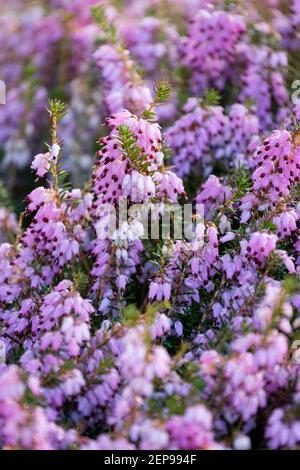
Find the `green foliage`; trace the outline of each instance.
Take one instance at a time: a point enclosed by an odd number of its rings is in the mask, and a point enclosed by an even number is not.
[[[164,144],[163,143],[161,150],[164,155],[164,161],[166,161],[171,160],[172,156],[172,152],[171,148],[167,146]]]
[[[152,325],[153,322],[155,317],[156,313],[163,310],[167,310],[171,307],[169,302],[167,301],[163,301],[165,302],[155,302],[152,304],[148,305],[146,312],[146,316],[147,322],[148,325]]]
[[[270,220],[264,220],[259,227],[259,230],[266,230],[275,233],[277,229],[276,225]]]
[[[172,89],[171,85],[165,80],[163,78],[162,80],[158,80],[155,84],[153,88],[155,94],[155,98],[153,102],[148,109],[143,112],[142,118],[147,120],[149,121],[153,121],[156,119],[156,115],[154,109],[155,107],[165,103],[168,101],[171,95]]]
[[[2,181],[0,181],[0,206],[3,207],[9,207],[10,205],[9,196],[7,190]]]
[[[177,415],[183,415],[186,407],[186,403],[185,402],[184,397],[174,394],[167,397],[163,397],[157,396],[151,397],[148,402],[148,407],[149,411],[152,415],[156,417],[163,418],[166,412],[168,416]]]
[[[55,190],[61,199],[63,199],[72,186],[69,177],[69,172],[64,169],[61,161],[60,160],[60,156],[59,154],[56,161],[50,161],[51,174],[53,178]],[[66,106],[61,100],[57,99],[50,99],[49,104],[47,109],[50,116],[51,124],[51,145],[47,145],[50,152],[51,148],[54,144],[62,144],[57,134],[57,125],[59,121],[63,118],[66,113]]]
[[[228,352],[228,346],[233,339],[234,337],[234,333],[230,325],[226,324],[224,324],[220,329],[215,331],[216,332],[216,336],[217,338],[215,342],[212,346],[213,347],[221,354],[227,354]],[[244,328],[246,328],[246,323],[245,321]]]
[[[142,118],[150,122],[154,122],[156,119],[156,113],[151,109],[153,108],[146,110],[143,112]]]
[[[133,132],[126,125],[122,124],[118,128],[119,133],[118,140],[122,153],[129,159],[134,169],[135,169],[141,172],[147,172],[150,165],[150,162],[147,161],[147,155],[143,154],[141,148],[136,144],[137,140]]]
[[[60,84],[58,84],[52,87],[49,93],[49,95],[52,100],[63,101],[63,100],[66,96],[66,92],[62,85]]]
[[[246,108],[250,110],[250,109],[254,107],[252,106],[255,106],[255,102],[252,98],[248,97],[245,99],[245,103],[244,104]]]
[[[122,316],[122,322],[126,325],[130,327],[134,327],[136,324],[140,316],[140,313],[138,309],[135,305],[131,304],[126,307]]]
[[[236,7],[237,2],[238,4],[237,0],[224,0],[224,9],[227,10],[231,11],[233,7]]]
[[[117,32],[115,26],[111,23],[109,23],[106,17],[104,5],[97,5],[91,9],[92,15],[94,19],[99,25],[101,29],[106,36],[107,40],[108,40],[114,44],[118,44]]]
[[[172,88],[171,86],[166,80],[162,79],[163,80],[159,80],[155,83],[154,88],[156,104],[157,105],[165,103],[168,101],[171,95]]]
[[[244,167],[240,167],[237,172],[235,180],[236,180],[236,191],[233,197],[237,200],[241,198],[248,192],[249,192],[252,186],[251,178],[250,177],[249,170]]]
[[[219,105],[221,101],[221,97],[219,91],[215,89],[207,89],[205,92],[203,99],[203,105],[206,106],[215,106]]]
[[[77,291],[83,296],[85,296],[87,291],[88,291],[90,284],[90,279],[88,275],[85,271],[80,268],[76,270],[73,274],[73,280]]]
[[[62,374],[63,374],[76,368],[76,364],[74,360],[70,359],[71,360],[66,360],[62,366],[59,371],[61,375]]]
[[[187,101],[190,95],[190,93],[189,82],[191,78],[191,71],[190,69],[186,67],[180,66],[181,67],[177,67],[174,71],[174,76],[176,84],[178,88],[178,92],[179,108],[181,109]]]
[[[8,189],[7,189],[2,181],[0,181],[0,207],[4,207],[10,210],[16,214],[16,215],[20,215],[24,209],[24,206],[23,201],[20,201],[19,193],[15,191],[12,190],[8,191]]]
[[[187,362],[185,362],[178,370],[179,375],[186,381],[192,385],[195,393],[203,391],[205,386],[205,382],[199,375],[199,369],[195,363]]]
[[[108,373],[115,365],[114,358],[111,356],[106,356],[101,362],[101,363],[97,369],[97,373],[100,375],[102,375]]]
[[[57,121],[61,120],[66,113],[66,106],[61,100],[57,99],[51,99],[50,98],[48,107],[47,109],[50,115],[51,119],[55,119]]]
[[[176,415],[183,415],[185,411],[186,405],[183,398],[177,395],[172,395],[167,398],[166,402],[166,406],[169,412],[169,416]]]
[[[18,364],[18,363],[20,359],[23,355],[25,351],[24,348],[19,346],[15,349],[14,349],[10,352],[8,357],[7,360],[7,364]]]
[[[25,67],[23,73],[23,79],[26,80],[32,80],[37,71],[37,67],[32,63],[28,63]]]
[[[219,212],[224,212],[228,209],[235,213],[235,209],[231,206],[236,202],[238,202],[251,190],[252,184],[251,178],[249,172],[246,168],[241,166],[241,167],[237,169],[234,173],[232,173],[228,180],[228,185],[235,189],[233,191],[233,196],[228,200],[223,202],[223,206],[219,206]]]
[[[27,406],[32,407],[38,406],[40,403],[40,399],[32,393],[32,391],[28,388],[26,388],[24,395],[24,399]]]
[[[291,275],[287,275],[284,280],[283,283],[283,287],[285,291],[288,295],[293,295],[297,293],[299,289],[299,285],[298,281],[296,277]]]
[[[273,278],[279,281],[286,279],[287,275],[287,269],[283,263],[282,259],[281,258],[278,254],[273,252],[270,256],[267,270],[267,274]]]

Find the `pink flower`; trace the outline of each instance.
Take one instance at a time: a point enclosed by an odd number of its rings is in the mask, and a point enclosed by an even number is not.
[[[32,169],[36,171],[37,175],[40,177],[42,177],[49,171],[50,167],[50,154],[49,152],[45,154],[39,154],[35,156],[31,166]]]

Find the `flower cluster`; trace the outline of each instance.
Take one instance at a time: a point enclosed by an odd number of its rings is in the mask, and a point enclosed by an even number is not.
[[[223,108],[219,106],[210,106],[206,107],[199,104],[197,99],[191,98],[184,107],[185,114],[174,123],[166,132],[166,139],[174,154],[174,161],[177,173],[184,176],[190,174],[195,168],[195,166],[205,168],[207,172],[215,165],[218,160],[223,159],[227,163],[236,165],[247,164],[247,159],[250,150],[255,146],[259,129],[258,121],[255,115],[250,114],[244,106],[239,104],[234,104],[226,115]]]
[[[231,67],[234,62],[237,51],[237,46],[242,35],[247,29],[242,17],[217,10],[200,10],[190,21],[187,37],[183,39],[182,44],[183,58],[182,62],[184,66],[192,70],[192,90],[196,93],[202,93],[208,88],[213,87],[223,89],[231,73]]]

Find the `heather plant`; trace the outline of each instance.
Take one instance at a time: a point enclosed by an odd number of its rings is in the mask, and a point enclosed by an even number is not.
[[[292,51],[297,48],[297,3],[293,3],[290,12],[270,4],[265,6],[272,12],[258,12],[254,5],[246,5],[247,15],[242,5],[237,6],[236,13],[223,2],[215,2],[211,5],[203,0],[181,2],[170,0],[113,3],[103,0],[95,15],[96,0],[72,2],[51,0],[47,9],[44,3],[22,2],[22,9],[18,8],[19,2],[15,0],[5,9],[1,9],[1,38],[4,45],[0,58],[2,77],[7,89],[6,105],[0,107],[2,171],[9,174],[8,185],[12,192],[16,184],[25,186],[19,175],[29,167],[31,155],[37,153],[40,142],[38,135],[45,141],[47,134],[47,123],[43,111],[48,99],[59,98],[69,104],[69,111],[62,124],[61,132],[64,139],[65,164],[75,185],[81,184],[87,179],[95,149],[94,143],[97,137],[97,127],[109,113],[118,112],[125,108],[132,112],[142,111],[152,101],[151,90],[157,79],[164,77],[172,83],[173,93],[168,103],[158,109],[159,122],[174,124],[188,98],[195,96],[201,98],[211,88],[221,91],[226,105],[243,104],[257,116],[262,130],[270,130],[288,117],[289,101],[286,87],[290,80],[289,71],[298,66]],[[295,38],[294,43],[285,41],[287,25]],[[30,180],[24,191],[28,191],[33,184]],[[265,21],[273,21],[272,30]],[[89,10],[94,6],[94,14]]]
[[[299,103],[290,103],[288,88],[299,50],[297,1],[288,10],[278,2],[265,1],[259,11],[255,2],[213,2],[190,0],[108,2],[54,0],[48,9],[29,5],[12,20],[10,13],[0,13],[1,35],[8,46],[0,57],[8,87],[7,105],[0,108],[2,168],[10,168],[8,184],[0,187],[0,449],[87,450],[127,450],[298,449],[300,444],[300,363],[299,359],[300,267],[300,138]],[[177,236],[176,218],[188,203],[195,207],[188,225],[190,236]],[[13,191],[19,177],[31,174],[23,207],[21,192]],[[145,233],[150,219],[159,225],[159,231]],[[127,210],[124,220],[122,206],[125,202]]]

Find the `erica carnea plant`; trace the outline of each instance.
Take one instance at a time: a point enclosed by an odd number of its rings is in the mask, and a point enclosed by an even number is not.
[[[6,106],[0,106],[0,145],[1,167],[8,177],[0,189],[0,441],[1,449],[112,450],[297,449],[300,444],[300,358],[299,351],[300,277],[300,106],[289,97],[299,62],[300,41],[298,0],[287,8],[280,2],[232,2],[192,0],[109,2],[56,0],[33,6],[25,1],[23,10],[15,0],[7,11],[0,10],[1,64],[8,91]],[[189,203],[193,208],[188,232],[176,237],[176,217]],[[149,223],[157,222],[159,231],[146,233]],[[127,211],[124,219],[121,205],[125,203]],[[169,231],[163,231],[167,219]]]

